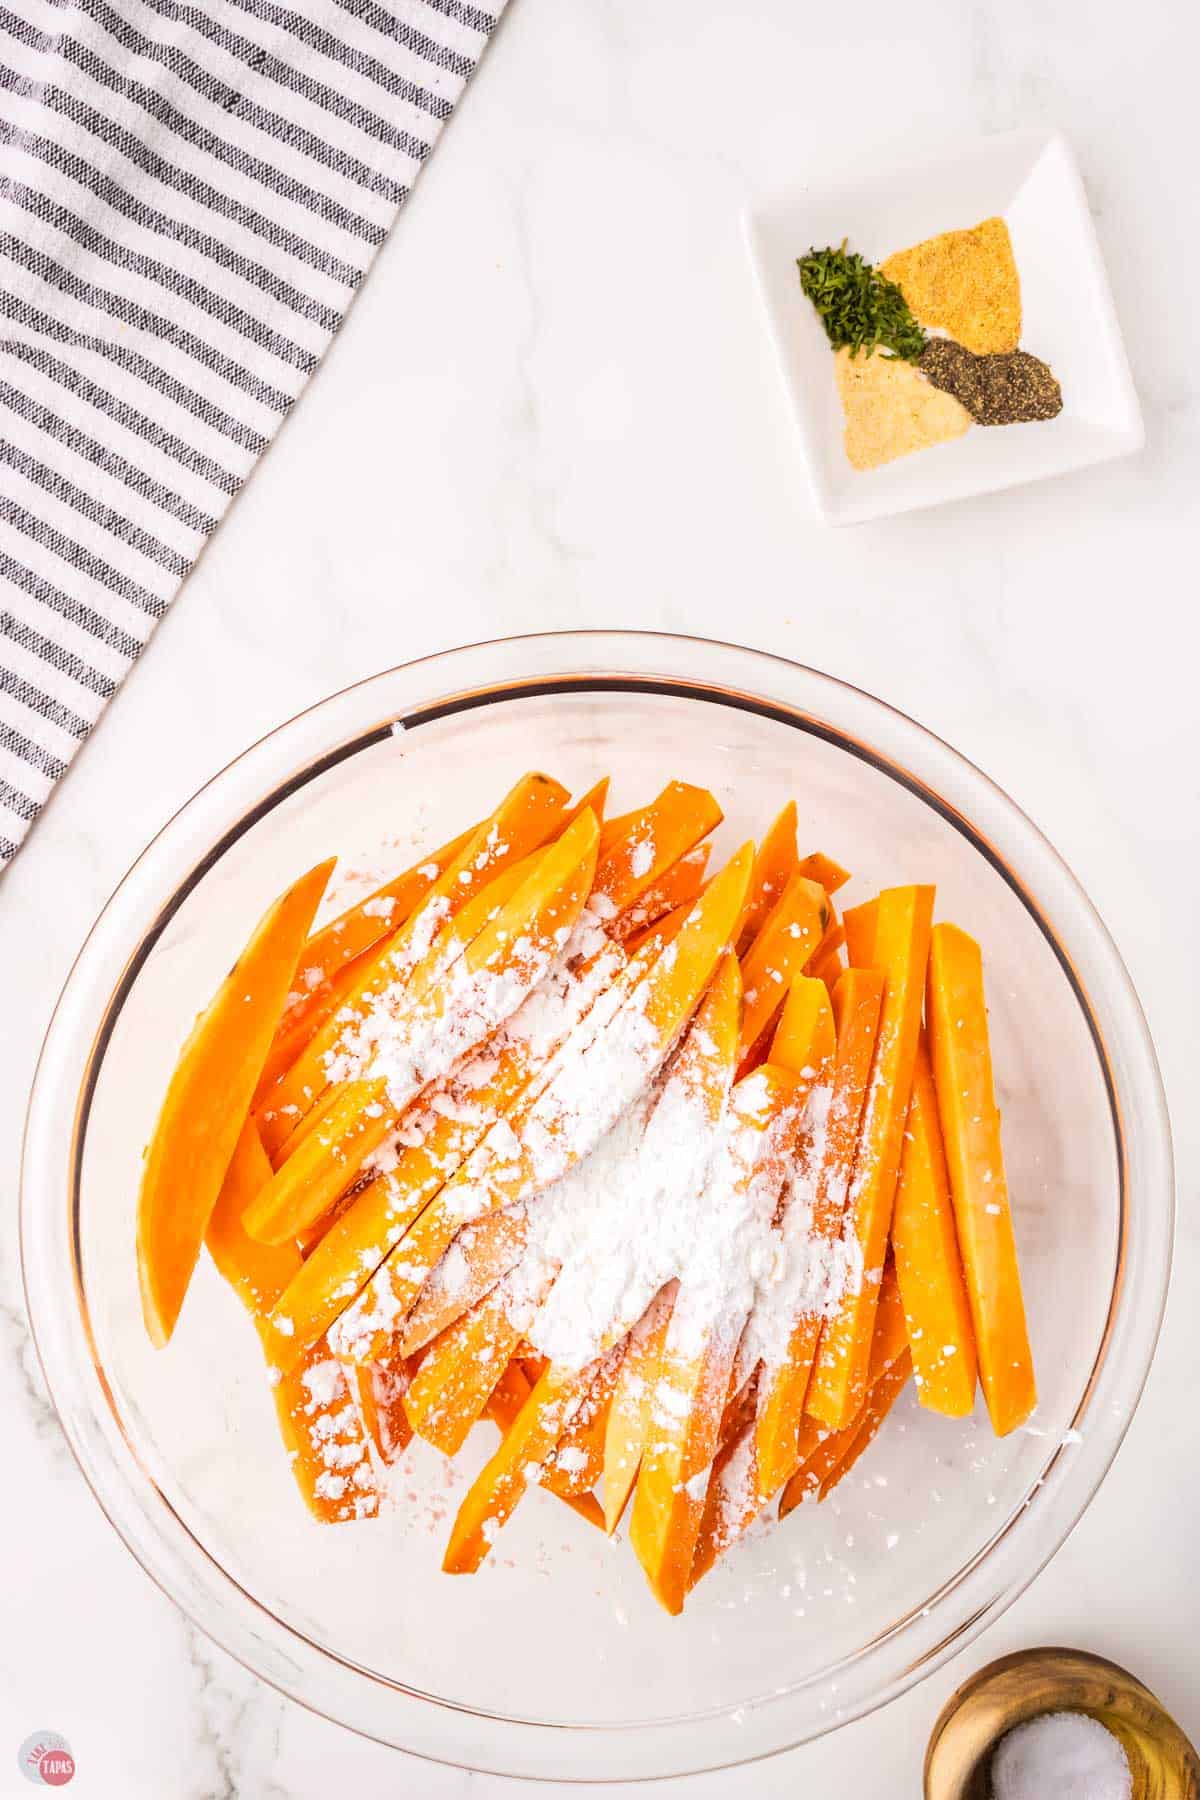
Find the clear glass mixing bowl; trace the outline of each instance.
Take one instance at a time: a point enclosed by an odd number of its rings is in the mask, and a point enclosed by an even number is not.
[[[1061,860],[1010,800],[947,746],[879,701],[802,667],[722,644],[636,634],[584,633],[485,643],[388,672],[327,700],[261,741],[202,790],[151,844],[114,895],[80,954],[48,1034],[29,1115],[22,1204],[25,1275],[36,1340],[65,1431],[99,1502],[144,1568],[201,1628],[265,1679],[312,1708],[380,1740],[445,1761],[517,1775],[577,1779],[650,1777],[737,1763],[804,1741],[895,1696],[970,1641],[1048,1561],[1096,1490],[1127,1426],[1151,1360],[1167,1285],[1173,1214],[1169,1129],[1154,1054],[1135,995],[1102,924]],[[578,788],[609,770],[615,811],[647,796],[670,774],[712,787],[726,811],[725,844],[759,830],[788,795],[798,799],[804,847],[825,848],[856,872],[851,897],[884,882],[936,880],[940,916],[957,919],[985,944],[1001,1103],[1042,1401],[1032,1427],[997,1442],[981,1417],[961,1424],[922,1413],[909,1398],[843,1489],[730,1556],[674,1621],[656,1609],[627,1545],[610,1544],[546,1494],[530,1496],[475,1579],[440,1575],[440,1548],[463,1473],[419,1456],[400,1508],[376,1523],[321,1529],[304,1514],[279,1451],[257,1341],[231,1293],[202,1265],[169,1350],[156,1353],[140,1324],[133,1222],[141,1151],[179,1042],[265,904],[299,870],[335,849],[352,862],[385,842],[425,847],[485,811],[501,788],[533,765]]]

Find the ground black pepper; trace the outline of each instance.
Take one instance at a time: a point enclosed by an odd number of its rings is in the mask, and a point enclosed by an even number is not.
[[[1009,353],[975,354],[949,338],[930,338],[916,365],[937,388],[953,395],[982,426],[1053,419],[1063,406],[1061,387],[1047,364],[1021,349]]]

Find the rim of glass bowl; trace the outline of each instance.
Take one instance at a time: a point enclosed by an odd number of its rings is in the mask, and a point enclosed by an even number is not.
[[[652,1778],[731,1766],[791,1748],[886,1704],[962,1649],[1020,1593],[1055,1553],[1092,1498],[1127,1430],[1153,1356],[1166,1297],[1174,1219],[1170,1128],[1152,1041],[1128,974],[1101,920],[1062,859],[1008,796],[946,743],[886,703],[834,678],[767,653],[702,639],[646,633],[582,631],[494,640],[441,653],[368,678],[312,706],[246,750],[180,809],[131,867],[88,936],[65,985],[43,1046],[27,1117],[21,1197],[22,1260],[30,1318],[45,1377],[73,1452],[102,1509],[144,1569],[200,1628],[262,1678],[308,1707],[370,1737],[431,1759],[502,1774],[569,1781]],[[669,693],[755,711],[837,744],[899,781],[963,834],[1008,882],[1054,950],[1087,1021],[1109,1094],[1120,1181],[1120,1242],[1107,1326],[1072,1425],[1086,1428],[1078,1445],[1050,1447],[1040,1478],[985,1545],[920,1607],[842,1662],[787,1689],[716,1712],[646,1722],[573,1725],[500,1717],[398,1685],[315,1644],[274,1616],[218,1564],[156,1489],[120,1419],[91,1341],[76,1229],[80,1154],[90,1095],[114,1018],[152,944],[183,897],[249,826],[328,767],[402,726],[409,731],[448,712],[526,696],[590,690]],[[64,1096],[75,1096],[71,1132],[63,1131]]]

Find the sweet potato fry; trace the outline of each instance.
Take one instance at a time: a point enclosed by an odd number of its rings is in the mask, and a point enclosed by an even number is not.
[[[910,1352],[906,1348],[900,1356],[869,1390],[863,1410],[848,1427],[830,1432],[791,1478],[780,1497],[779,1518],[783,1518],[805,1499],[823,1500],[850,1470],[871,1443],[911,1375],[912,1365]]]
[[[353,1404],[345,1375],[322,1346],[309,1347],[295,1368],[281,1376],[275,1369],[274,1398],[279,1426],[293,1475],[314,1518],[327,1523],[370,1517],[378,1510],[378,1488],[361,1419]],[[265,1246],[248,1237],[241,1223],[242,1211],[270,1173],[254,1120],[246,1119],[206,1230],[206,1246],[219,1272],[234,1289],[253,1320],[270,1363],[271,1340],[265,1316],[301,1260],[294,1246]]]
[[[523,1281],[519,1297],[513,1283],[522,1279],[516,1276],[495,1288],[459,1318],[430,1347],[404,1398],[405,1410],[413,1430],[449,1456],[461,1448],[472,1425],[479,1419],[498,1378],[514,1354],[521,1337],[521,1328],[515,1317],[517,1298],[526,1298]],[[553,1270],[544,1270],[529,1298],[535,1300],[553,1281]]]
[[[599,1367],[561,1372],[552,1365],[543,1372],[497,1450],[473,1483],[456,1515],[442,1566],[446,1573],[475,1573],[532,1480],[536,1480],[600,1373]],[[618,1353],[609,1353],[615,1363]]]
[[[705,871],[712,847],[705,842],[682,856],[665,871],[659,879],[613,920],[610,930],[616,941],[626,944],[638,933],[651,926],[668,913],[682,906],[690,906],[703,889]]]
[[[995,1098],[981,959],[978,944],[955,925],[941,924],[934,928],[929,963],[927,1011],[936,1098],[945,1147],[958,1241],[961,1250],[978,1354],[980,1378],[994,1430],[1003,1436],[1025,1421],[1036,1406],[1037,1397],[1001,1143],[1000,1117]]]
[[[476,828],[471,828],[353,905],[306,941],[300,962],[300,985],[293,1003],[289,1004],[273,1039],[254,1100],[255,1108],[264,1104],[272,1087],[286,1073],[315,1032],[329,1020],[365,973],[366,965],[360,959],[404,925],[444,870],[467,844]]]
[[[846,1230],[854,1233],[861,1254],[862,1281],[845,1295],[838,1313],[824,1325],[805,1403],[807,1411],[837,1430],[854,1418],[863,1401],[878,1288],[888,1237],[919,1034],[934,892],[931,886],[911,886],[885,890],[867,909],[848,912],[844,919],[853,965],[873,968],[885,982],[876,1051],[851,1184]]]
[[[829,920],[829,903],[823,889],[798,874],[790,878],[742,960],[745,998],[742,1032],[743,1053],[748,1052],[780,1007],[794,977],[800,974],[817,948]]]
[[[759,845],[752,871],[746,905],[739,930],[737,948],[743,956],[790,879],[798,870],[796,843],[797,811],[795,801],[789,801],[775,818]]]
[[[223,1181],[248,1113],[313,917],[334,865],[328,860],[301,878],[270,908],[207,1009],[199,1017],[174,1069],[146,1154],[138,1202],[137,1257],[144,1321],[153,1343],[162,1348],[171,1336]]]
[[[521,1368],[519,1358],[514,1358],[504,1372],[485,1409],[486,1414],[497,1426],[503,1435],[507,1434],[528,1398],[534,1384]],[[560,1492],[551,1470],[543,1476],[543,1484],[549,1492],[554,1493],[589,1523],[603,1530],[605,1521],[599,1504],[592,1493],[566,1494]]]
[[[621,831],[611,838],[602,833],[597,869],[597,890],[613,898],[618,889],[624,897],[620,904],[627,907],[661,880],[666,871],[721,823],[723,813],[710,792],[674,780],[647,806],[628,818]]]
[[[606,1423],[603,1469],[604,1528],[609,1536],[617,1527],[637,1477],[650,1424],[653,1384],[678,1284],[671,1282],[657,1295],[630,1334],[617,1373]]]
[[[387,1465],[394,1464],[414,1436],[402,1403],[411,1375],[408,1365],[402,1361],[392,1365],[385,1364],[343,1365],[343,1372],[356,1402],[363,1426],[380,1460]]]
[[[783,1225],[811,1237],[810,1251],[797,1244],[795,1255],[805,1255],[807,1277],[800,1286],[786,1350],[778,1367],[766,1370],[760,1383],[754,1469],[763,1501],[788,1479],[795,1465],[797,1438],[812,1366],[827,1305],[827,1268],[829,1246],[841,1235],[847,1195],[876,1041],[883,986],[881,978],[868,970],[849,970],[835,988],[829,1030],[819,1043],[820,1077],[829,1083],[828,1107],[800,1148]]]
[[[919,1402],[926,1408],[953,1417],[966,1417],[973,1409],[977,1375],[977,1357],[970,1308],[959,1249],[929,1056],[924,1031],[919,1042],[891,1231],[899,1288],[902,1295]]]
[[[517,1208],[490,1213],[478,1222],[464,1227],[434,1270],[409,1315],[400,1338],[400,1355],[410,1356],[430,1343],[493,1289],[514,1268],[527,1242],[528,1224],[525,1209]]]
[[[831,896],[851,879],[850,872],[832,859],[820,852],[811,852],[800,859],[797,868],[800,874],[821,886],[827,895]]]

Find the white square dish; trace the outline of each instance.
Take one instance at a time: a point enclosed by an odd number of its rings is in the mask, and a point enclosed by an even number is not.
[[[891,170],[816,193],[798,190],[746,215],[747,240],[785,384],[790,392],[816,511],[829,524],[858,522],[1020,484],[1134,452],[1145,442],[1142,418],[1081,176],[1069,146],[1058,133],[1020,132],[983,139],[945,160]],[[1021,347],[1048,362],[1062,386],[1064,409],[1053,421],[970,429],[965,435],[870,470],[856,471],[847,460],[830,346],[820,319],[801,289],[796,260],[812,247],[843,242],[875,263],[926,238],[997,215],[1007,221],[1020,278],[1022,299]]]

